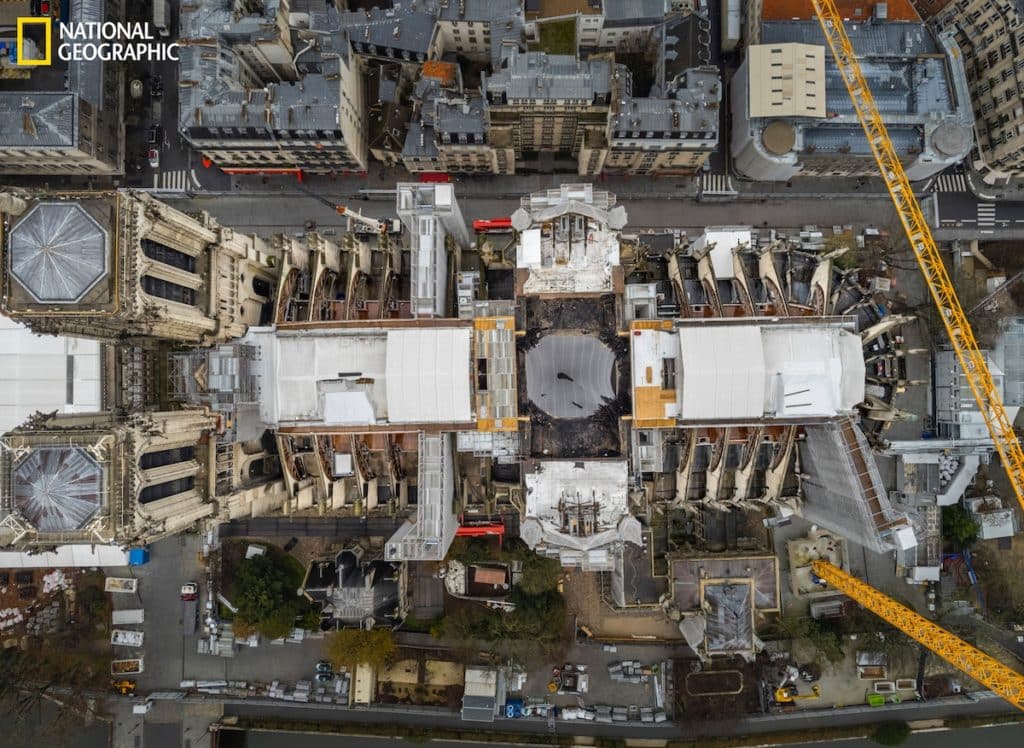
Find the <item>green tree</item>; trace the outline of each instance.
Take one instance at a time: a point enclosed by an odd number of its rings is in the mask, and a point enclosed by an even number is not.
[[[820,663],[824,661],[835,663],[844,660],[844,654],[839,637],[835,632],[821,626],[818,621],[807,617],[790,615],[781,617],[776,621],[770,630],[771,635],[779,639],[789,639],[805,643],[815,650],[815,659]]]
[[[870,736],[873,741],[881,745],[890,746],[902,745],[908,739],[912,732],[909,726],[906,722],[898,721],[886,721],[876,725]]]
[[[254,627],[267,638],[279,638],[285,635],[294,627],[296,617],[304,613],[307,608],[305,601],[296,594],[294,581],[288,567],[274,555],[268,553],[244,560],[237,571],[233,587],[234,603],[239,611],[235,616],[236,628],[240,622],[243,628]]]
[[[980,530],[978,525],[960,505],[942,507],[942,532],[945,539],[960,548],[969,547],[977,541]]]
[[[76,603],[80,617],[90,623],[97,621],[105,617],[106,608],[107,602],[105,593],[101,588],[94,586],[86,586],[79,588],[77,594]]]
[[[546,557],[531,552],[523,560],[522,574],[518,584],[524,593],[531,595],[539,595],[555,589],[561,576],[561,565],[557,559]]]
[[[397,653],[397,646],[391,631],[384,629],[361,630],[357,629],[343,629],[332,633],[328,638],[327,645],[328,658],[337,669],[343,666],[352,668],[361,663],[366,663],[377,669],[384,667],[392,662]]]

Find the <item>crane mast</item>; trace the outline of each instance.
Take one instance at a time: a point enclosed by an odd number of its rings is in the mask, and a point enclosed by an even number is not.
[[[969,385],[1020,505],[1024,510],[1024,455],[1002,402],[926,221],[865,80],[834,0],[811,0],[831,52],[842,77],[915,256]]]
[[[1024,455],[935,242],[864,77],[834,0],[811,0],[828,45],[845,84],[895,208],[968,383],[1020,504],[1024,509]],[[941,657],[1018,708],[1024,711],[1024,677],[919,614],[829,563],[818,560],[813,563],[813,571],[817,576]]]
[[[828,562],[817,560],[812,563],[813,573],[823,581],[840,591],[924,646],[1019,709],[1024,710],[1024,677],[931,621]]]

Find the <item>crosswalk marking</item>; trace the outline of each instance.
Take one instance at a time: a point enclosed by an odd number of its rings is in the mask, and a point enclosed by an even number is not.
[[[733,186],[730,175],[726,174],[701,173],[701,192],[704,194],[719,194],[734,195],[738,193]]]
[[[950,174],[940,174],[937,178],[935,185],[935,192],[956,193],[963,193],[969,191],[965,175],[961,173],[954,173]]]
[[[977,205],[977,220],[979,227],[991,227],[995,225],[996,221],[996,205],[993,203],[983,203],[979,202]]]
[[[185,169],[172,170],[164,171],[159,174],[159,185],[154,185],[163,190],[185,192],[189,187],[189,172]]]

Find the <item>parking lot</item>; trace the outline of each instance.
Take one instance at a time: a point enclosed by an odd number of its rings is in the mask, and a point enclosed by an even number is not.
[[[304,642],[273,645],[263,640],[259,647],[238,649],[234,657],[222,657],[197,653],[198,634],[186,637],[183,632],[180,588],[183,581],[196,580],[201,582],[201,602],[205,604],[207,591],[201,581],[206,578],[200,559],[201,540],[199,535],[189,533],[150,545],[150,562],[145,565],[117,571],[117,575],[132,575],[139,579],[138,595],[117,595],[113,597],[116,608],[146,607],[144,659],[145,671],[136,679],[141,690],[178,688],[182,680],[224,680],[268,683],[276,678],[289,683],[313,677],[315,663],[324,656],[324,639],[308,639]]]
[[[616,706],[657,707],[654,681],[657,676],[651,676],[643,683],[631,683],[613,680],[608,673],[609,665],[631,660],[640,662],[645,665],[658,665],[663,671],[667,649],[663,646],[625,644],[615,646],[615,651],[609,651],[599,643],[580,643],[569,648],[565,662],[555,663],[528,671],[522,695],[525,699],[538,700],[550,699],[556,705],[573,708],[581,703],[587,706],[605,705]],[[588,681],[587,693],[578,695],[569,693],[561,694],[549,692],[548,684],[552,682],[553,668],[564,667],[565,663],[585,667]]]

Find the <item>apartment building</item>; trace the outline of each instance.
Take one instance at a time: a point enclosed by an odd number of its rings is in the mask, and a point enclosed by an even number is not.
[[[209,0],[182,7],[180,28],[186,43],[180,51],[179,96],[179,130],[189,143],[217,166],[232,174],[252,171],[333,173],[366,171],[368,161],[365,125],[365,106],[359,64],[345,35],[329,32],[341,28],[337,12],[307,14],[308,26],[302,32],[287,25],[287,5],[261,5],[262,15],[236,16],[231,9]],[[292,34],[304,45],[295,50]]]
[[[606,49],[626,50],[641,48],[656,31],[658,26],[664,23],[666,16],[672,9],[668,0],[600,0],[595,6],[588,4],[587,12],[579,12],[576,16],[577,43],[580,48],[589,50]]]
[[[1024,20],[1020,4],[1009,0],[916,0],[914,5],[937,33],[952,33],[962,55],[972,104],[977,142],[972,158],[972,166],[980,172],[984,181],[991,184],[1024,174],[1024,62],[1020,52],[1024,45]]]
[[[402,152],[402,161],[406,169],[412,173],[437,172],[499,174],[506,173],[514,164],[514,157],[510,148],[497,148],[487,126],[484,103],[481,96],[464,90],[459,69],[455,64],[432,61],[424,66],[413,88],[413,109]]]
[[[610,117],[608,131],[609,151],[603,170],[608,173],[649,174],[691,174],[699,170],[717,146],[718,139],[721,93],[720,75],[717,68],[707,66],[686,70],[672,84],[673,90],[665,97],[627,97],[620,100],[618,108]],[[623,66],[618,66],[622,80],[631,74]]]
[[[876,170],[873,156],[832,56],[822,45],[820,27],[809,5],[779,0],[765,0],[756,30],[732,85],[733,124],[731,150],[735,169],[750,179],[784,181],[796,176],[872,176]],[[911,180],[923,180],[962,160],[969,153],[972,141],[972,122],[966,76],[957,44],[951,33],[932,34],[907,0],[863,4],[845,0],[838,5],[847,21],[847,30],[892,141]]]
[[[455,53],[473,61],[488,62],[495,67],[500,61],[501,51],[506,45],[518,46],[523,33],[523,6],[521,0],[438,0],[436,7],[438,38],[438,45],[444,52]]]
[[[3,84],[0,93],[0,174],[35,174],[105,176],[123,174],[125,157],[123,95],[125,82],[123,66],[103,63],[99,60],[62,62],[58,60],[47,66],[20,66],[5,54],[0,62]],[[68,0],[68,21],[88,23],[120,20],[124,14],[123,4],[117,0]],[[14,29],[21,4],[0,4],[0,25]],[[13,35],[8,41],[14,45]]]
[[[613,65],[611,56],[595,56],[585,60],[566,55],[551,55],[541,52],[521,53],[513,47],[500,68],[490,75],[482,74],[481,83],[490,136],[497,145],[509,144],[515,153],[515,171],[546,170],[575,166],[580,174],[595,176],[600,170],[600,161],[592,159],[584,145],[590,139],[601,138],[606,128],[611,104]]]

